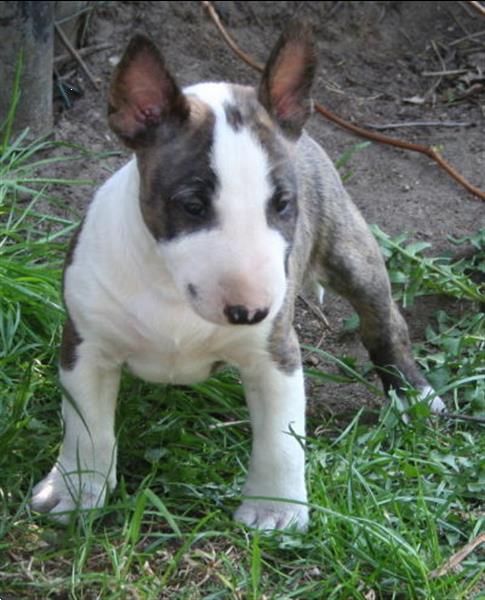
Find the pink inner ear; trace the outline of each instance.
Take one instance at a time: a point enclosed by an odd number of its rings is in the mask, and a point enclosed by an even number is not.
[[[163,95],[167,93],[167,76],[159,62],[146,52],[143,52],[130,63],[125,72],[120,74],[120,78],[121,88],[125,96],[124,100],[127,105],[132,108],[137,116],[145,115],[148,117],[159,117],[166,102]]]
[[[132,112],[133,117],[138,123],[154,124],[160,121],[162,102],[161,95],[153,92],[153,90],[140,88],[132,91],[131,94],[131,100],[129,104],[128,110]]]
[[[275,108],[275,113],[277,117],[284,120],[288,118],[298,110],[297,98],[297,94],[292,94],[285,90],[276,101]]]
[[[162,113],[168,109],[174,93],[175,87],[160,58],[149,50],[141,50],[126,64],[121,63],[119,71],[111,88],[110,101],[113,111],[110,117],[110,122],[114,130],[125,138],[132,138],[147,128],[160,122]]]
[[[300,89],[304,82],[305,64],[306,57],[304,49],[298,45],[293,44],[286,48],[278,66],[276,72],[271,91],[271,95],[276,114],[280,118],[284,119],[301,110],[300,103],[301,96]]]

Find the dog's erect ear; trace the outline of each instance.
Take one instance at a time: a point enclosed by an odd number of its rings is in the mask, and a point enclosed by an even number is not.
[[[264,70],[258,93],[258,99],[287,135],[292,138],[298,138],[307,119],[312,112],[311,90],[317,63],[317,55],[311,27],[308,23],[295,22],[282,34],[272,51]]]
[[[130,148],[137,149],[151,144],[155,138],[156,127],[165,119],[170,119],[176,122],[183,122],[189,116],[189,106],[184,96],[166,67],[161,54],[155,44],[148,38],[142,35],[136,35],[131,40],[115,72],[109,91],[108,121],[111,128]]]

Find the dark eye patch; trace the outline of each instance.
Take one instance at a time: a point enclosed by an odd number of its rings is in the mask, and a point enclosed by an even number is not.
[[[176,237],[177,233],[187,233],[194,232],[200,229],[206,229],[216,225],[216,217],[213,205],[213,198],[215,191],[215,176],[207,180],[199,178],[195,181],[183,186],[178,190],[167,200],[165,209],[167,230],[167,240]]]
[[[161,190],[161,202],[163,206],[164,234],[162,239],[169,240],[202,230],[213,228],[217,226],[217,218],[213,203],[213,197],[217,187],[215,174],[211,170],[207,170],[204,177],[198,177],[193,181],[175,182],[174,189]]]
[[[212,228],[217,226],[217,217],[212,201],[218,186],[217,178],[211,166],[211,159],[213,139],[214,115],[208,111],[204,119],[197,122],[190,122],[184,127],[176,127],[160,129],[156,147],[150,152],[141,152],[137,155],[141,178],[141,195],[140,204],[144,220],[155,239],[168,241],[181,236]]]

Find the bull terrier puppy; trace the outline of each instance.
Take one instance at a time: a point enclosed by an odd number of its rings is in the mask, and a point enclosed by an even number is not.
[[[134,157],[99,189],[71,245],[63,275],[67,316],[60,353],[60,378],[64,394],[62,412],[65,425],[64,441],[55,466],[34,489],[32,507],[65,521],[69,510],[99,507],[116,484],[115,410],[121,371],[125,367],[147,381],[189,385],[207,378],[221,361],[239,368],[252,424],[252,451],[242,505],[235,512],[236,520],[260,529],[307,528],[308,514],[304,464],[305,390],[299,346],[293,325],[295,297],[302,286],[312,282],[328,286],[348,299],[360,317],[361,337],[387,389],[413,384],[438,412],[444,405],[434,394],[412,358],[408,329],[391,296],[389,280],[381,253],[361,214],[349,198],[330,159],[303,128],[312,110],[311,88],[316,68],[316,49],[307,25],[295,23],[280,37],[269,58],[258,88],[224,83],[202,83],[180,90],[153,41],[139,34],[132,39],[114,75],[109,94],[109,126],[134,153]]]

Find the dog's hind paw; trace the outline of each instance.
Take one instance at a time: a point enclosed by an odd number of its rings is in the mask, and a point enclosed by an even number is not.
[[[293,528],[299,531],[306,531],[308,524],[308,509],[306,505],[264,500],[245,500],[234,513],[234,519],[250,527],[266,531],[279,530]]]
[[[68,524],[73,511],[94,509],[103,506],[106,497],[107,487],[105,482],[99,481],[83,472],[81,479],[79,472],[61,470],[57,464],[47,476],[34,487],[30,504],[32,509],[37,512],[46,513],[58,522],[64,524]]]
[[[426,386],[421,389],[420,394],[420,399],[428,401],[429,407],[432,414],[438,414],[446,411],[446,407],[443,401],[436,393],[433,388],[429,386]]]

